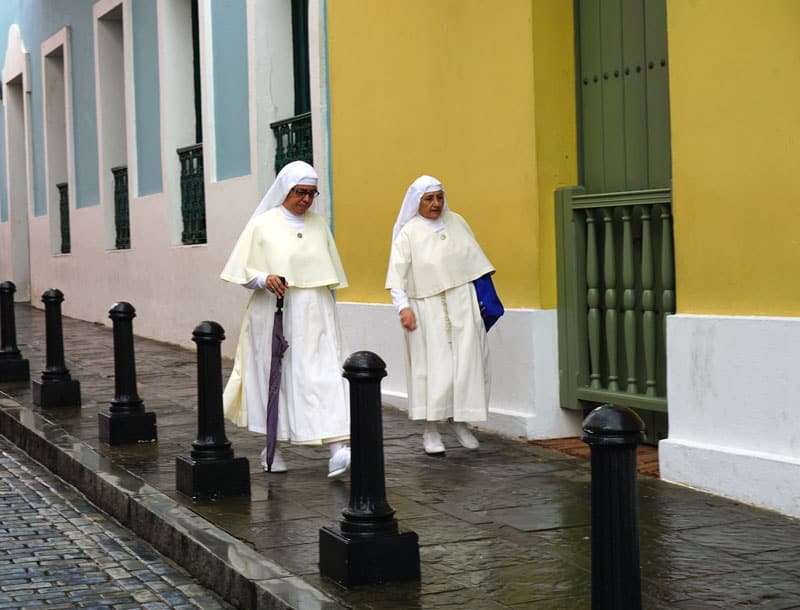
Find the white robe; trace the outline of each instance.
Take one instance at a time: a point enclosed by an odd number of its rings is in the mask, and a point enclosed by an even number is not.
[[[444,229],[437,232],[420,217],[413,218],[400,231],[393,244],[386,287],[405,290],[418,327],[413,331],[404,330],[409,401],[408,417],[416,420],[441,421],[451,417],[454,421],[486,421],[490,389],[490,372],[487,334],[481,317],[472,280],[494,270],[475,240],[465,221],[455,213],[447,212],[442,215]]]
[[[342,361],[340,329],[330,285],[346,286],[346,280],[330,233],[322,218],[308,212],[306,224],[301,232],[291,228],[278,208],[263,214],[243,232],[222,274],[223,279],[246,285],[259,271],[286,276],[289,287],[285,296],[283,313],[284,335],[290,345],[283,357],[277,438],[303,444],[316,444],[346,440],[349,436],[349,402],[346,382],[342,376]],[[251,297],[243,321],[233,370],[223,393],[223,405],[226,418],[255,432],[265,432],[273,324],[276,307],[276,296],[267,290],[256,290]]]

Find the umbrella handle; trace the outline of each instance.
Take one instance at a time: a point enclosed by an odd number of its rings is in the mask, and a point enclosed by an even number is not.
[[[276,306],[277,310],[281,310],[283,307],[284,303],[284,299],[285,298],[281,297],[277,299],[277,301]],[[282,276],[278,276],[284,286],[286,286],[286,278]]]

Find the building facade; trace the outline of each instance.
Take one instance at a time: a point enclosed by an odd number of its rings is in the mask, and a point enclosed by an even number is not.
[[[603,402],[635,408],[647,425],[649,442],[659,444],[662,478],[799,516],[800,431],[791,403],[800,385],[790,369],[799,351],[800,289],[786,279],[799,262],[792,160],[800,141],[794,75],[800,56],[795,36],[800,10],[793,0],[628,0],[503,0],[410,0],[392,3],[357,0],[74,0],[18,0],[0,5],[0,48],[3,52],[0,141],[0,277],[16,282],[18,299],[40,306],[38,295],[52,286],[65,292],[64,314],[105,323],[110,305],[124,299],[137,307],[136,334],[190,346],[191,330],[200,320],[215,319],[229,331],[223,350],[232,355],[247,292],[217,278],[228,252],[279,165],[292,157],[312,160],[321,177],[319,207],[329,216],[351,285],[337,294],[346,352],[370,348],[387,362],[385,402],[404,407],[406,388],[402,333],[384,284],[392,227],[407,186],[422,173],[443,181],[451,208],[465,216],[497,270],[495,281],[508,313],[490,332],[493,386],[488,429],[527,439],[575,436],[586,411]]]

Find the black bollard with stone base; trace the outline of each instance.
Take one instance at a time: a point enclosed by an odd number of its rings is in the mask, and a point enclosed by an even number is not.
[[[49,407],[81,406],[80,381],[71,378],[69,370],[65,365],[64,354],[63,329],[61,311],[61,304],[64,299],[63,293],[57,289],[49,289],[42,294],[41,300],[45,305],[46,331],[46,366],[41,375],[41,381],[34,380],[31,382],[32,400],[35,405]]]
[[[400,531],[392,509],[386,500],[382,425],[382,407],[380,397],[380,380],[386,375],[385,364],[375,353],[361,350],[351,355],[344,364],[344,376],[350,383],[351,433],[351,489],[349,506],[344,510],[340,528],[321,527],[319,542],[319,560],[320,574],[347,588],[390,582],[420,579],[419,544],[417,534],[411,531]]]
[[[224,329],[216,322],[204,321],[193,330],[193,340],[197,345],[198,407],[198,432],[190,455],[180,455],[176,457],[176,490],[195,499],[210,499],[222,497],[250,495],[249,461],[243,457],[235,458],[231,443],[225,436],[222,396],[222,378],[220,344],[224,339]]]
[[[592,543],[592,609],[597,610],[609,608],[617,610],[640,610],[642,606],[641,597],[640,563],[638,531],[638,513],[636,452],[643,435],[644,423],[632,409],[603,405],[593,410],[584,420],[582,439],[591,449]]]
[[[137,394],[132,320],[135,315],[135,309],[130,303],[120,302],[113,305],[108,314],[113,323],[115,385],[115,396],[111,401],[109,413],[98,413],[100,443],[115,445],[157,441],[156,413],[145,412],[143,402]]]
[[[22,358],[16,342],[16,330],[14,304],[14,294],[16,290],[15,284],[10,281],[5,281],[0,284],[0,382],[30,381],[30,376],[29,360]]]

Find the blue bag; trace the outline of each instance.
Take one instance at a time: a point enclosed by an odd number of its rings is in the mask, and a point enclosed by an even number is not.
[[[473,282],[475,286],[477,298],[482,318],[487,332],[499,319],[504,313],[504,308],[498,296],[491,278],[491,274],[487,273]]]

